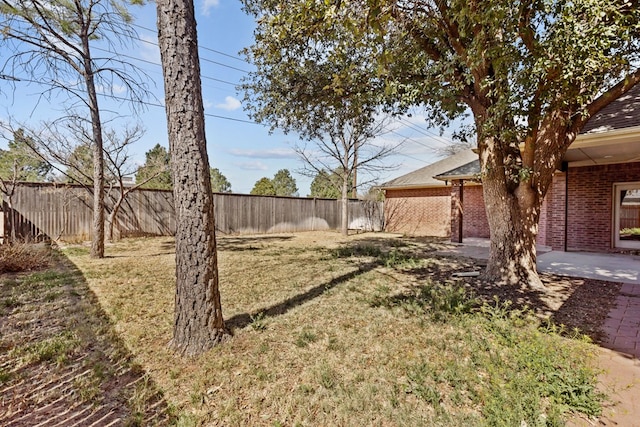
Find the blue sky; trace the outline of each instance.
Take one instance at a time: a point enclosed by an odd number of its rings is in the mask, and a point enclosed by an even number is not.
[[[296,172],[304,166],[292,149],[299,141],[295,135],[285,135],[277,131],[270,135],[266,127],[253,123],[242,107],[242,95],[235,87],[252,67],[238,54],[242,49],[253,44],[254,19],[242,11],[240,2],[236,0],[196,0],[196,5],[203,90],[206,118],[207,146],[211,166],[219,169],[231,181],[233,192],[248,193],[261,177],[272,177],[279,169],[288,168],[297,180],[300,196],[306,196],[309,192],[310,179]],[[438,160],[433,148],[443,146],[448,138],[441,138],[435,130],[429,129],[419,115],[414,114],[412,118],[394,122],[389,128],[394,130],[381,138],[402,143],[397,154],[388,159],[388,163],[398,166],[395,170],[384,172],[377,180],[384,181],[411,171]],[[39,96],[41,89],[36,85],[15,81],[13,88],[7,80],[0,80],[0,120],[12,119],[36,127],[41,120],[55,118],[56,113],[60,113],[59,98],[48,102]],[[125,54],[137,59],[130,61],[146,71],[151,79],[150,86],[158,100],[163,101],[162,75],[157,41],[155,3],[132,9],[139,38],[133,49]],[[140,122],[146,130],[145,136],[131,149],[134,161],[140,164],[144,162],[144,153],[158,143],[168,148],[164,108],[149,105],[138,117],[130,117],[129,122]],[[101,107],[116,109],[124,108],[107,99],[100,99]],[[6,147],[6,141],[0,139],[0,148]],[[0,58],[4,56],[0,47]]]

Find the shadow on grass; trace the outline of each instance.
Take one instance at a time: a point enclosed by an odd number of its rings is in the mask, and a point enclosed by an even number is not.
[[[576,278],[544,273],[539,274],[546,289],[540,291],[524,286],[501,285],[485,280],[481,277],[455,277],[453,273],[472,271],[482,272],[487,261],[455,256],[450,257],[443,255],[430,255],[429,257],[438,262],[428,263],[428,267],[422,267],[406,271],[406,273],[413,276],[419,284],[430,281],[442,284],[454,284],[464,287],[467,292],[485,302],[500,301],[511,301],[511,308],[519,310],[527,308],[542,318],[550,318],[555,324],[564,325],[567,330],[577,329],[597,342],[601,342],[603,338],[600,329],[609,311],[613,307],[620,288],[620,284],[592,279]]]
[[[248,251],[261,249],[261,246],[276,242],[284,242],[293,239],[295,236],[273,236],[269,235],[261,236],[228,236],[222,235],[217,237],[217,243],[218,249],[226,251]]]
[[[71,262],[60,253],[56,267],[8,279],[0,275],[0,349],[0,425],[169,425],[173,420],[173,415],[161,392],[144,370],[133,362],[133,358],[113,328],[81,273]]]
[[[367,272],[372,270],[381,264],[377,261],[359,265],[357,270],[344,274],[333,279],[326,283],[314,287],[301,294],[299,294],[282,302],[267,308],[259,310],[253,313],[244,313],[233,316],[225,321],[226,326],[231,330],[244,328],[253,322],[253,319],[261,317],[271,317],[285,314],[292,309],[316,298],[320,296],[325,292],[339,285]]]
[[[370,237],[351,241],[333,249],[329,249],[325,252],[337,258],[352,258],[358,265],[358,269],[335,278],[328,282],[314,287],[303,293],[295,296],[273,306],[250,313],[244,313],[235,315],[225,321],[226,326],[231,330],[244,328],[253,322],[257,318],[278,316],[286,313],[290,310],[320,296],[325,292],[360,275],[382,266],[387,262],[389,253],[396,249],[401,249],[408,254],[419,253],[423,254],[437,250],[435,245],[425,244],[415,247],[411,242],[407,242],[403,239],[395,239],[391,240],[387,238]],[[262,239],[277,240],[282,238],[280,236],[268,237],[227,239],[221,240],[226,243],[218,246],[224,250],[232,250],[225,244],[250,244],[261,243]]]

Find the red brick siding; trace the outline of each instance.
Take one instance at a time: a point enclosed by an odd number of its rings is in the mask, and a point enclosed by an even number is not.
[[[390,232],[397,232],[412,235],[446,237],[451,237],[452,225],[452,186],[407,190],[386,190],[385,207],[386,230]],[[489,237],[489,231],[482,193],[482,187],[477,185],[469,186],[465,185],[463,197],[463,237]]]
[[[569,184],[567,246],[569,250],[607,251],[612,249],[612,208],[613,184],[616,183],[640,181],[640,162],[634,163],[570,168],[568,174]]]
[[[385,215],[386,231],[418,236],[426,236],[449,237],[451,220],[451,188],[446,186],[441,188],[430,188],[407,190],[386,190],[385,203]]]
[[[567,215],[568,226],[567,233],[567,250],[612,251],[612,209],[613,183],[640,182],[640,162],[634,163],[570,168],[568,174],[568,201],[566,201],[567,174],[560,172],[556,173],[541,210],[537,242],[550,247],[554,250],[565,250],[565,204],[568,204]],[[410,190],[388,190],[385,205],[385,211],[388,231],[410,234],[448,237],[452,237],[452,214],[454,207],[452,203],[452,186],[437,188]],[[463,198],[463,237],[489,237],[489,230],[481,186],[465,186]]]
[[[547,245],[547,214],[549,202],[548,204],[546,197],[543,201],[541,208],[539,222],[538,233],[536,241],[537,245]],[[552,188],[550,186],[548,194],[551,194]]]
[[[539,243],[549,246],[554,250],[564,250],[565,244],[565,238],[566,182],[566,173],[562,172],[557,172],[554,176],[551,186],[548,190],[543,206],[545,209],[544,225],[542,214],[541,214],[539,230]],[[540,241],[544,229],[544,237],[545,243]]]
[[[489,238],[490,236],[488,221],[484,202],[482,186],[478,185],[468,186],[464,185],[463,204],[464,208],[463,221],[463,237],[474,237]]]

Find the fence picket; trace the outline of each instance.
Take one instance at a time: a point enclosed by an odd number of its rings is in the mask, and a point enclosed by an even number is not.
[[[22,183],[17,186],[13,199],[14,216],[5,203],[0,220],[0,243],[3,237],[8,237],[11,224],[16,223],[18,238],[29,240],[58,239],[69,241],[90,240],[92,231],[92,209],[91,194],[83,187],[69,184],[47,183]],[[214,201],[217,231],[226,234],[271,233],[340,229],[340,203],[332,199],[321,199],[248,195],[228,193],[214,193]],[[127,237],[150,235],[172,235],[175,231],[175,220],[172,191],[166,190],[155,190],[140,189],[130,192],[115,219],[114,236]],[[351,200],[349,204],[350,229],[379,230],[383,229],[383,209],[382,202]],[[110,210],[117,196],[117,189],[107,190],[105,198],[106,211]]]

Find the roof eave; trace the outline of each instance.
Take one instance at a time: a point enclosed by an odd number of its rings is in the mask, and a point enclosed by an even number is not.
[[[609,144],[620,142],[617,140],[627,138],[631,136],[635,136],[640,135],[640,126],[634,126],[625,128],[580,134],[577,136],[575,141],[571,144],[570,148],[580,148],[585,145],[592,145],[600,143]]]
[[[474,181],[478,179],[477,175],[440,175],[433,178],[443,181],[465,180],[466,181],[471,180],[475,180]]]
[[[378,187],[382,190],[409,190],[413,189],[434,188],[440,188],[448,186],[444,183],[421,184],[410,185],[388,186],[383,186]]]

